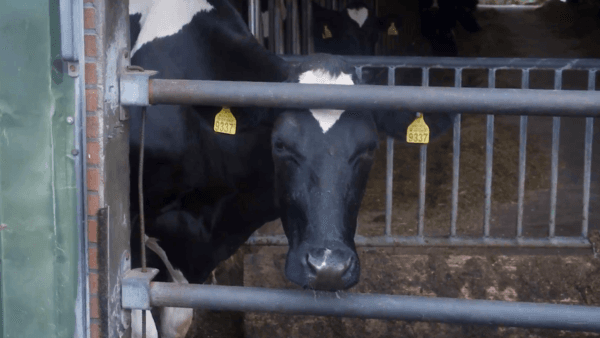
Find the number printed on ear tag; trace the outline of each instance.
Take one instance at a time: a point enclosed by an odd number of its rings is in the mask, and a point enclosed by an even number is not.
[[[215,117],[214,131],[219,133],[223,133],[233,135],[235,135],[236,131],[236,120],[228,107],[223,107],[222,109]]]
[[[407,142],[410,143],[428,144],[429,140],[429,128],[426,124],[423,118],[423,115],[418,116],[409,126],[407,130]]]

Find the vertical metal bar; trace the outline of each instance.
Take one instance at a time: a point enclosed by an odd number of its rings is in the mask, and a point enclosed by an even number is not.
[[[425,210],[426,176],[427,148],[427,144],[422,144],[420,147],[420,159],[419,192],[418,220],[418,237],[424,237],[424,216]],[[422,80],[422,87],[429,87],[429,67],[423,67]],[[420,116],[420,113],[417,113],[417,116]]]
[[[292,0],[292,11],[291,15],[292,25],[292,33],[293,45],[292,54],[297,55],[301,54],[300,28],[299,23],[299,19],[298,0]]]
[[[254,35],[258,40],[257,30],[256,17],[255,13],[256,9],[256,4],[257,0],[249,0],[248,3],[248,22],[249,28],[253,36]]]
[[[309,20],[310,20],[311,8],[310,4],[311,0],[301,0],[302,29],[302,55],[309,55],[309,37],[312,31]]]
[[[274,20],[273,39],[275,43],[275,53],[280,54],[284,54],[284,49],[282,29],[282,16],[281,5],[283,0],[276,0],[275,4],[274,13]]]
[[[261,46],[264,46],[264,38],[263,25],[262,19],[261,4],[261,0],[255,0],[256,2],[255,16],[256,28],[256,36],[258,41]],[[263,1],[267,1],[269,0],[265,0]]]
[[[520,131],[519,154],[519,167],[518,190],[518,199],[517,222],[517,238],[521,238],[523,234],[523,225],[524,203],[525,177],[526,173],[526,159],[527,137],[528,116],[520,116]],[[529,89],[529,69],[522,69],[522,89]]]
[[[356,66],[355,69],[356,69],[356,73],[358,78],[358,80],[362,82],[362,70],[363,66]]]
[[[490,233],[491,204],[492,188],[493,157],[494,143],[494,115],[487,115],[486,151],[486,161],[485,184],[484,228],[484,237],[489,237]],[[488,76],[488,88],[495,88],[495,75],[496,69],[489,69]]]
[[[337,11],[339,7],[338,2],[338,0],[332,0],[332,10],[336,10]]]
[[[284,4],[287,12],[286,20],[284,21],[285,27],[284,41],[285,49],[285,54],[294,54],[293,51],[294,38],[293,35],[293,11],[292,6],[293,0],[285,0]]]
[[[268,0],[268,16],[269,20],[268,29],[269,29],[268,36],[268,48],[270,52],[276,53],[277,52],[276,48],[275,19],[275,14],[276,6],[275,1],[278,1],[276,0]]]
[[[387,136],[387,154],[386,189],[386,197],[385,226],[385,236],[392,236],[392,229],[391,225],[392,221],[392,209],[393,187],[393,175],[394,143],[394,138]],[[395,86],[395,67],[388,67],[388,86]]]
[[[582,237],[587,238],[588,234],[589,208],[590,192],[591,170],[592,151],[593,133],[593,129],[594,117],[587,117],[586,120],[585,145],[584,158],[584,172],[583,195],[583,206],[582,229]],[[588,76],[588,90],[595,91],[596,70],[590,70]]]
[[[453,170],[452,193],[452,205],[451,224],[450,237],[456,237],[456,229],[458,209],[459,172],[460,166],[460,149],[461,127],[461,114],[457,114],[454,121],[453,140]],[[455,87],[460,88],[462,84],[462,69],[458,68],[455,71]]]
[[[560,125],[561,121],[560,117],[553,117],[552,146],[551,171],[550,211],[549,228],[549,238],[553,238],[555,236],[556,218],[557,186],[558,176],[558,163],[560,131]],[[561,90],[562,86],[562,70],[558,68],[555,72],[555,82],[554,84],[555,90]]]
[[[142,121],[140,135],[140,147],[139,160],[138,185],[139,203],[140,223],[140,229],[141,251],[141,256],[142,272],[146,272],[145,228],[144,198],[143,191],[143,174],[145,133],[146,113],[146,107],[142,107]]]

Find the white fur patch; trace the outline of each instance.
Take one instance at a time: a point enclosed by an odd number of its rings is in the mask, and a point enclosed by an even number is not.
[[[363,27],[362,26],[367,19],[368,17],[368,9],[364,7],[359,8],[361,9],[347,9],[348,14],[352,20],[353,20],[358,23],[359,27]]]
[[[342,73],[337,77],[333,77],[328,71],[318,69],[320,70],[313,70],[302,73],[299,77],[299,82],[302,84],[324,84],[347,85],[354,85],[351,74]],[[325,109],[309,109],[316,120],[325,134],[339,119],[344,111],[345,110]]]
[[[192,19],[197,13],[210,11],[215,8],[206,0],[149,0],[145,1],[139,0],[135,0],[130,5],[130,14],[141,13],[142,15],[140,22],[141,29],[135,45],[132,49],[131,53],[131,57],[145,44],[154,40],[154,39],[173,35],[181,30],[183,26],[191,22]]]

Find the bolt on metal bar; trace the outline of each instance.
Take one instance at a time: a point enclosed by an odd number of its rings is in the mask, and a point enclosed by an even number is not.
[[[453,170],[452,193],[452,203],[451,224],[450,237],[456,237],[456,233],[458,210],[458,196],[460,172],[460,150],[461,128],[461,114],[456,114],[453,125]],[[455,88],[460,88],[462,84],[462,68],[455,68]]]
[[[535,58],[480,58],[458,57],[427,57],[405,56],[341,56],[345,61],[352,65],[359,65],[383,67],[389,66],[402,67],[412,67],[419,68],[423,67],[436,68],[476,68],[513,69],[517,68],[524,69],[580,69],[587,70],[600,68],[600,60],[596,59],[565,59],[551,58],[547,59]],[[302,62],[304,56],[289,56],[287,55],[282,58],[289,62]]]
[[[555,237],[556,217],[557,191],[558,179],[559,142],[560,138],[560,125],[561,121],[560,117],[553,117],[552,142],[551,169],[550,205],[549,226],[549,238]],[[562,70],[555,70],[555,79],[554,84],[555,90],[561,90],[562,86]]]
[[[427,148],[427,144],[420,144],[420,159],[419,192],[418,219],[418,237],[424,237],[424,226],[426,191],[426,180]],[[429,87],[429,68],[425,67],[422,70],[422,87]]]
[[[484,228],[484,237],[489,237],[490,233],[491,204],[492,190],[493,153],[494,147],[494,115],[488,114],[487,117],[486,150],[486,161],[485,184]],[[488,76],[488,88],[495,88],[495,77],[496,69],[489,69]]]
[[[392,236],[392,218],[393,178],[394,145],[394,138],[388,136],[386,140],[387,149],[386,166],[386,199],[385,222],[385,236]],[[395,67],[388,67],[388,86],[395,86]]]
[[[476,114],[546,115],[577,116],[595,116],[600,114],[600,93],[588,91],[561,91],[539,90],[471,88],[435,88],[406,86],[398,87],[369,85],[351,86],[311,84],[192,80],[174,80],[150,79],[148,84],[149,104],[177,104],[251,107],[312,108],[316,107],[338,109],[378,109],[395,110],[406,113],[411,112]],[[129,105],[146,105],[142,102],[137,102],[133,96],[129,98],[121,97],[130,101]]]
[[[522,237],[523,233],[524,198],[526,166],[527,133],[528,116],[520,116],[520,130],[519,153],[519,162],[518,195],[517,225],[517,236],[518,238]],[[522,69],[522,89],[529,89],[529,69]]]
[[[391,236],[370,236],[368,237],[356,235],[354,239],[356,247],[396,247],[404,246],[423,247],[427,246],[444,247],[474,247],[523,248],[592,248],[592,244],[586,238],[580,237],[555,237],[551,239],[547,238],[508,238],[481,237],[477,238],[469,237],[436,237],[402,236],[397,235]],[[246,244],[250,245],[279,246],[287,246],[288,242],[285,235],[262,235],[260,236],[253,236],[248,239]]]
[[[586,238],[588,237],[589,209],[590,194],[591,172],[592,153],[593,135],[593,130],[594,118],[589,116],[586,120],[585,145],[584,156],[584,172],[583,195],[583,206],[582,229],[582,236]],[[595,91],[596,74],[596,70],[590,70],[588,74],[588,91]]]
[[[183,284],[153,282],[150,291],[151,300],[153,306],[199,308],[222,311],[274,312],[288,314],[406,320],[407,321],[429,321],[462,324],[496,325],[591,331],[600,331],[600,308],[591,306],[544,304],[516,302],[425,297],[339,292],[314,292],[306,290],[285,290],[249,287]]]

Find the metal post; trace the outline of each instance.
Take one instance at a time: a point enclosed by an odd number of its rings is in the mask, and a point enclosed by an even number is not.
[[[486,150],[486,161],[485,184],[484,228],[484,237],[489,237],[490,233],[491,204],[492,190],[492,176],[494,141],[494,115],[488,114],[487,117]],[[495,69],[489,69],[488,76],[488,88],[495,88]]]
[[[550,201],[549,238],[553,238],[555,236],[556,206],[557,201],[558,169],[559,139],[560,141],[560,117],[553,117],[552,142],[551,172]],[[555,82],[554,84],[555,90],[561,90],[562,86],[562,70],[555,70]]]
[[[461,127],[461,114],[457,114],[454,121],[453,140],[453,165],[452,198],[452,205],[451,224],[450,237],[456,237],[457,218],[458,210],[458,197],[460,170],[460,149]],[[455,88],[460,88],[462,84],[462,69],[458,67],[455,71]]]
[[[521,238],[523,234],[523,224],[524,202],[525,179],[526,171],[526,160],[527,138],[527,130],[528,116],[520,116],[520,131],[519,154],[519,167],[518,190],[518,200],[517,223],[517,238]],[[524,69],[522,72],[522,89],[529,89],[529,69]]]
[[[392,210],[393,188],[393,172],[394,150],[394,138],[388,136],[386,144],[387,144],[387,155],[386,159],[387,163],[386,176],[386,199],[385,222],[385,236],[392,236]],[[395,67],[388,67],[388,86],[395,86]]]
[[[593,136],[593,130],[594,118],[588,117],[586,120],[585,147],[584,160],[584,172],[583,195],[583,203],[582,237],[587,238],[588,234],[589,209],[591,174],[592,148]],[[595,91],[596,70],[590,70],[588,74],[588,91]]]

